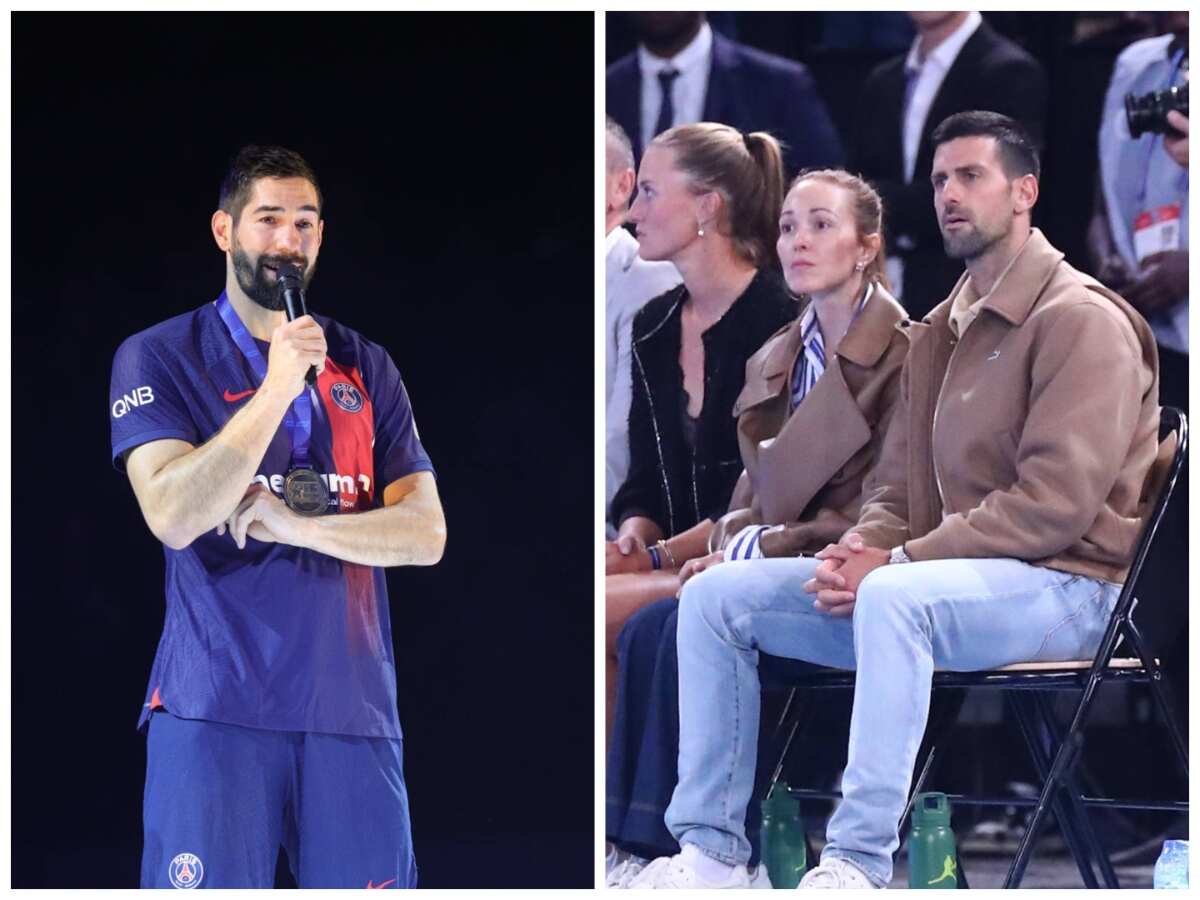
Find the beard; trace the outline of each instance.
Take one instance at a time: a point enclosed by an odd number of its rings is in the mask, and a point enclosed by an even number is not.
[[[258,305],[270,311],[281,311],[285,309],[285,304],[274,277],[268,275],[268,266],[277,270],[280,266],[290,263],[299,266],[303,274],[304,288],[308,288],[315,270],[315,262],[311,267],[304,256],[294,257],[263,255],[254,260],[238,244],[235,237],[232,242],[231,256],[235,275],[238,284],[243,293]]]
[[[993,230],[980,227],[972,222],[969,230],[961,229],[954,233],[942,232],[945,253],[949,258],[968,260],[979,256],[1006,235],[1007,231]]]

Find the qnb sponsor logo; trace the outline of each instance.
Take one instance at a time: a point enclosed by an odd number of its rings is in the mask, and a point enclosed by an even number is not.
[[[353,476],[334,473],[329,473],[320,476],[332,494],[339,494],[356,496],[359,490],[369,494],[371,488],[371,480],[366,474],[359,474],[356,480]],[[269,476],[259,474],[254,477],[254,481],[262,485],[276,494],[282,496],[285,475],[279,474],[273,474]]]
[[[133,408],[148,405],[154,401],[154,396],[150,386],[141,386],[134,389],[132,393],[126,393],[112,404],[111,410],[113,418],[121,418]]]

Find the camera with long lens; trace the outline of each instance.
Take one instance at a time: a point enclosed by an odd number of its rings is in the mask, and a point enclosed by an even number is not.
[[[1188,84],[1184,84],[1148,93],[1139,97],[1131,93],[1125,96],[1124,101],[1130,135],[1136,139],[1145,133],[1166,134],[1175,134],[1179,133],[1167,122],[1167,113],[1173,109],[1188,117]]]

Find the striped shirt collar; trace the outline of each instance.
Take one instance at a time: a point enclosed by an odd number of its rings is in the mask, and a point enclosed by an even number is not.
[[[798,407],[804,398],[824,372],[827,362],[824,340],[816,315],[815,304],[810,301],[801,318],[800,330],[803,349],[797,360],[793,373],[792,384],[792,409]],[[851,325],[861,312],[874,292],[874,282],[868,282],[867,287],[851,318]]]

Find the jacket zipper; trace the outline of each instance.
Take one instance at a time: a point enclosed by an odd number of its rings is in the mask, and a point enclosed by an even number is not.
[[[960,340],[951,340],[951,352],[943,379],[939,389],[933,413],[933,422],[931,430],[931,439],[930,456],[935,478],[935,485],[937,489],[942,518],[946,517],[946,504],[934,449],[938,416],[946,384],[949,380],[951,370]],[[941,522],[932,524],[934,528]]]

